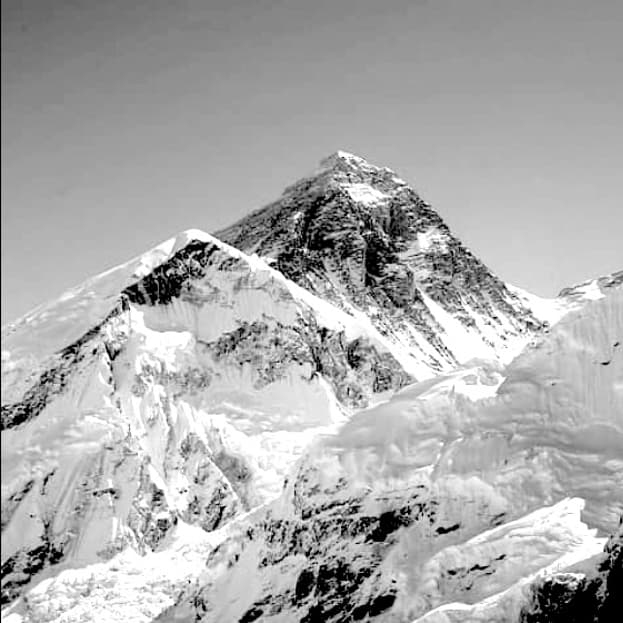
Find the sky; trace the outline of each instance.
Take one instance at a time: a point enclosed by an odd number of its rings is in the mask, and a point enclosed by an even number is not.
[[[216,231],[280,195],[284,187],[313,170],[320,159],[340,148],[394,169],[430,202],[455,233],[501,278],[543,296],[553,296],[564,286],[623,268],[623,79],[623,2],[617,0],[64,0],[2,0],[2,324],[12,320],[82,280],[127,260],[188,227]]]

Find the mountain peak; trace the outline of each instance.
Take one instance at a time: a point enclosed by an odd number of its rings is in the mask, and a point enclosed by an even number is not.
[[[386,167],[380,167],[370,162],[366,159],[358,155],[342,150],[337,150],[321,160],[312,177],[322,176],[328,172],[333,178],[336,174],[345,181],[353,181],[353,179],[365,179],[374,178],[379,180],[392,181],[395,183],[404,184],[403,180],[397,177],[394,171]]]
[[[371,315],[376,329],[409,350],[420,354],[431,370],[439,370],[477,352],[489,356],[499,344],[501,351],[517,337],[520,341],[538,325],[531,314],[505,285],[452,234],[439,215],[390,169],[377,167],[360,157],[344,151],[338,151],[321,161],[321,169],[288,187],[279,199],[215,234],[219,239],[244,252],[265,258],[290,280],[346,311]],[[481,335],[482,318],[494,318],[498,326],[487,332],[486,347],[455,348],[457,343],[443,336],[437,317],[447,313],[460,324],[456,331]]]
[[[353,166],[371,166],[369,162],[364,158],[353,153],[342,150],[338,150],[323,158],[320,162],[320,168],[331,168],[338,164],[347,164]]]
[[[612,528],[622,488],[612,459],[619,432],[620,302],[606,297],[575,312],[575,301],[543,301],[505,285],[452,234],[439,215],[393,172],[341,149],[321,161],[321,170],[289,187],[277,200],[215,235],[189,228],[123,264],[94,277],[30,313],[2,332],[2,600],[13,623],[91,620],[234,620],[431,620],[426,611],[450,612],[448,620],[510,620],[492,600],[502,599],[517,606],[530,578],[598,554],[602,545],[593,532]],[[581,302],[623,282],[623,271],[574,288]],[[535,338],[539,340],[510,366],[501,366]],[[545,333],[543,321],[555,321],[568,311],[569,319]],[[536,535],[526,547],[524,534]]]

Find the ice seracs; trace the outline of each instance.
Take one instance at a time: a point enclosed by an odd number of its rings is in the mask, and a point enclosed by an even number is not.
[[[451,622],[516,621],[534,581],[549,574],[564,572],[597,555],[604,545],[604,535],[616,530],[623,507],[623,396],[620,391],[623,374],[623,354],[614,345],[623,330],[623,291],[619,290],[570,313],[543,338],[502,371],[507,378],[496,391],[477,399],[455,392],[447,380],[423,382],[403,389],[386,403],[356,414],[335,433],[318,439],[298,464],[281,498],[267,507],[250,532],[244,526],[215,552],[199,584],[158,620],[183,620],[193,615],[204,621],[233,620],[357,620]],[[606,366],[600,362],[605,352],[613,355]]]

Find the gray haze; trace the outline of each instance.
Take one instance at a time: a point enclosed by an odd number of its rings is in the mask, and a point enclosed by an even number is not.
[[[2,322],[6,322],[81,280],[139,253],[180,230],[192,227],[214,231],[277,196],[283,187],[313,169],[319,159],[340,147],[397,170],[435,207],[455,232],[494,270],[506,280],[545,296],[555,294],[562,286],[623,267],[621,187],[623,164],[623,43],[623,2],[599,0],[374,0],[186,0],[5,0],[2,6]]]

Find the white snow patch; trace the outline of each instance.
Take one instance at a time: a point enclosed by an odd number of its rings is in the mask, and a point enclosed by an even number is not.
[[[375,205],[386,200],[389,197],[384,193],[365,183],[353,183],[351,184],[344,185],[344,187],[354,201],[361,203],[367,206]]]
[[[421,252],[426,252],[435,249],[436,251],[443,252],[447,250],[447,241],[448,235],[437,228],[432,228],[424,232],[418,232],[417,237],[417,249]]]
[[[523,289],[506,282],[506,287],[521,300],[522,303],[540,320],[552,324],[556,323],[567,313],[574,308],[567,302],[559,298],[550,299],[537,296]]]

